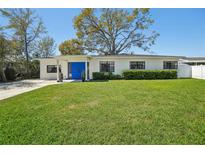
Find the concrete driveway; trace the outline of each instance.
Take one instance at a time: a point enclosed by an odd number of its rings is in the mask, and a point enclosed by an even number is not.
[[[55,81],[57,80],[24,80],[20,81],[5,83],[0,83],[0,100],[8,98],[25,92],[31,91],[35,89],[36,89],[49,85],[55,84],[59,84],[59,83]]]

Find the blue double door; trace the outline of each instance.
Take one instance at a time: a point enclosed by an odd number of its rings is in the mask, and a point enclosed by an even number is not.
[[[82,79],[82,74],[85,73],[85,62],[72,62],[70,63],[71,67],[71,71],[70,71],[72,75],[72,79],[74,79],[78,80]]]

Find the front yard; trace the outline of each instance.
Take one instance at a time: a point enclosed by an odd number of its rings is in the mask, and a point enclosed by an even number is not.
[[[0,101],[0,144],[205,144],[205,80],[184,79],[184,80],[155,80],[129,81],[89,82],[85,83],[68,83],[57,85],[52,85],[26,93],[4,100]]]

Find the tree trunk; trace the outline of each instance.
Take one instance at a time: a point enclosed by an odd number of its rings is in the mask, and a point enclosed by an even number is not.
[[[26,52],[26,72],[28,79],[30,77],[29,72],[29,59],[28,55],[27,44],[26,46],[26,50],[25,48]]]
[[[27,43],[27,35],[25,34],[25,36],[24,35],[25,55],[26,55],[26,78],[30,78],[30,75],[29,75],[29,54],[28,54],[28,43]],[[26,32],[25,32],[26,33]]]
[[[3,69],[1,69],[0,72],[1,77],[3,82],[7,82],[7,77],[6,79],[5,73]]]

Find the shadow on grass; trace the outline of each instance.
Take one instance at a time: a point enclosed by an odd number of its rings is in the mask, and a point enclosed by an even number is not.
[[[84,81],[85,83],[90,82],[109,82],[109,80],[91,80],[87,81]],[[79,83],[79,82],[83,83],[82,80],[76,80],[71,82],[72,83]]]
[[[89,82],[109,82],[109,80],[88,80],[90,81],[86,81]]]

